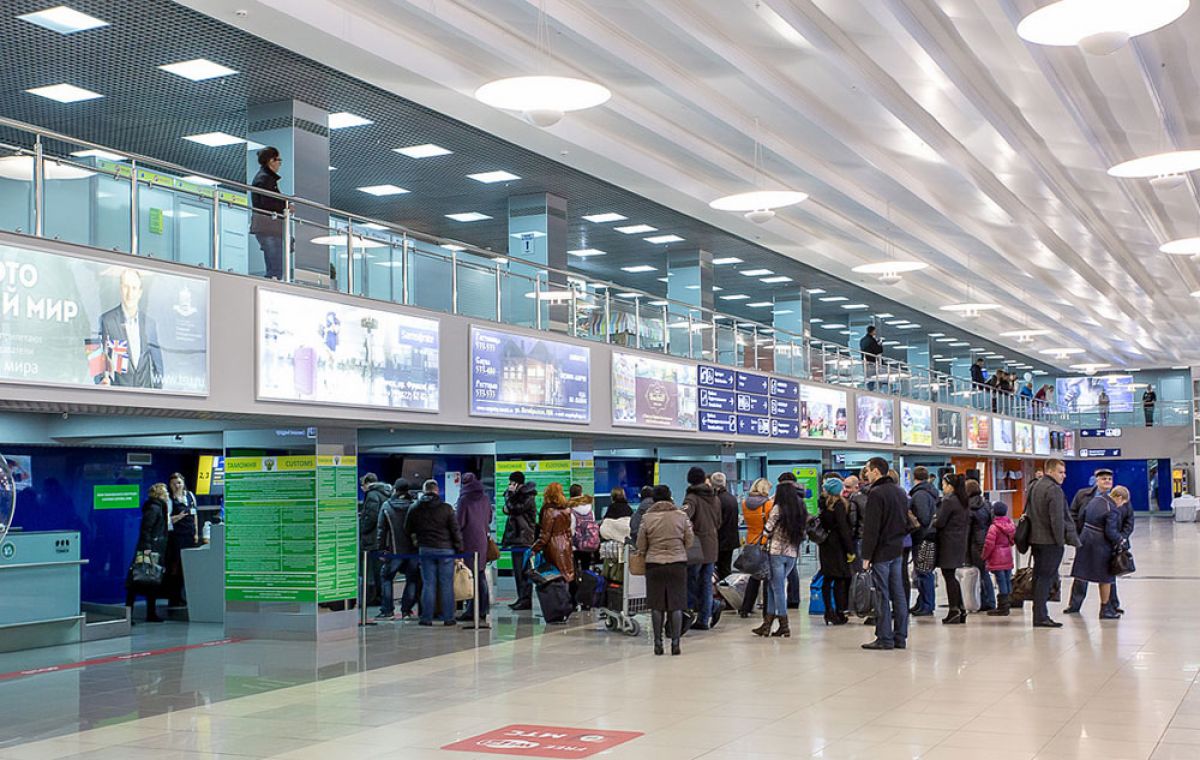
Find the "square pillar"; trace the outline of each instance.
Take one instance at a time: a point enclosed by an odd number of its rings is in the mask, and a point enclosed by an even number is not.
[[[510,258],[533,262],[535,266],[509,261],[508,270],[513,276],[506,279],[504,286],[504,322],[531,327],[537,326],[537,307],[541,308],[542,328],[564,331],[569,317],[569,301],[544,299],[537,304],[531,294],[535,291],[535,280],[540,279],[542,293],[565,292],[569,287],[563,274],[550,275],[542,266],[565,272],[567,268],[567,203],[565,199],[548,193],[534,193],[509,197],[508,250]]]
[[[667,294],[671,303],[668,309],[668,318],[671,354],[685,356],[698,359],[714,359],[713,352],[714,339],[712,325],[714,272],[712,252],[697,249],[668,251],[667,256],[668,273]]]

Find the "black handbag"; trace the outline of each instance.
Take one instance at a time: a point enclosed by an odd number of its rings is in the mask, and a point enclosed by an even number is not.
[[[1136,571],[1136,567],[1132,553],[1127,547],[1123,547],[1115,551],[1110,561],[1109,572],[1114,576],[1122,576],[1130,574]]]
[[[806,530],[808,539],[819,546],[829,539],[829,531],[823,526],[819,517],[814,515],[808,518]]]
[[[1032,528],[1031,520],[1027,512],[1020,519],[1017,524],[1014,535],[1014,543],[1019,553],[1024,553],[1028,552],[1030,548]]]
[[[759,544],[747,544],[742,549],[734,563],[734,568],[740,572],[746,573],[759,580],[766,580],[770,574],[770,558],[764,547]]]
[[[153,591],[162,586],[164,575],[164,567],[143,559],[137,559],[130,565],[127,582],[129,587],[140,591]]]

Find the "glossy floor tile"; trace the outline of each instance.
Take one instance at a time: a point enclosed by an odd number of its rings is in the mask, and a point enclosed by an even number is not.
[[[496,630],[484,635],[391,623],[364,629],[357,640],[335,645],[245,642],[0,681],[0,760],[59,758],[326,758],[350,752],[376,758],[471,758],[440,747],[515,723],[640,732],[642,736],[597,755],[608,760],[777,760],[796,757],[885,760],[1051,760],[1078,758],[1173,760],[1200,758],[1200,610],[1192,601],[1200,591],[1200,526],[1144,519],[1133,539],[1141,573],[1120,583],[1125,619],[1100,622],[1094,588],[1082,616],[1055,614],[1067,625],[1061,630],[1033,630],[1027,610],[1004,619],[973,615],[966,626],[947,627],[930,618],[914,620],[908,651],[866,652],[858,647],[872,636],[862,624],[828,628],[817,618],[795,615],[792,639],[759,639],[748,633],[752,622],[727,616],[715,630],[687,635],[682,657],[653,657],[647,636],[632,638],[609,632],[588,615],[577,615],[572,626],[548,628],[528,614],[499,616]],[[0,656],[0,671],[219,638],[217,627],[165,625],[129,641]]]

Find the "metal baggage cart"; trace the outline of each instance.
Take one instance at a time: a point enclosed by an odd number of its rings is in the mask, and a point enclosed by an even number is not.
[[[599,616],[603,621],[607,630],[620,632],[635,637],[640,635],[642,627],[635,616],[647,610],[645,576],[630,575],[627,559],[630,548],[622,543],[620,550],[619,558],[622,580],[622,591],[620,609],[606,607],[599,609]],[[608,601],[606,593],[606,606]]]

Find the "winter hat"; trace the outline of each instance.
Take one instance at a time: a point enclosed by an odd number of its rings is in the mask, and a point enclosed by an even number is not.
[[[703,469],[699,467],[691,467],[687,474],[687,481],[689,485],[698,485],[705,482],[707,476]]]
[[[394,483],[393,488],[396,494],[405,494],[411,491],[411,486],[408,480],[400,476]]]
[[[509,483],[515,483],[519,485],[524,484],[526,479],[523,472],[519,470],[515,470],[509,474]]]
[[[993,512],[994,516],[999,517],[1006,516],[1008,513],[1008,508],[1006,504],[998,501],[993,504]]]
[[[838,496],[843,492],[844,486],[842,480],[835,478],[829,478],[824,481],[823,488],[829,495]]]

